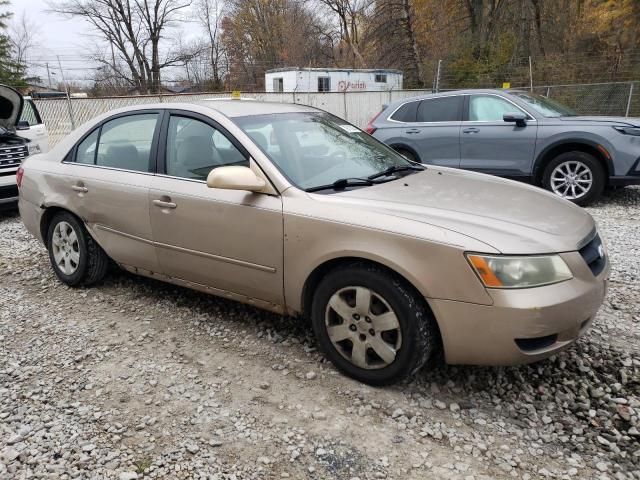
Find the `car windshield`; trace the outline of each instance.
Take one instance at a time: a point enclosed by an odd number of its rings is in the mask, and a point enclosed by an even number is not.
[[[239,117],[232,119],[295,185],[306,190],[319,190],[326,185],[328,190],[334,182],[342,181],[342,185],[353,186],[365,186],[373,183],[366,178],[387,170],[393,172],[398,170],[410,172],[413,164],[391,149],[364,132],[333,115],[323,112],[297,112]]]
[[[511,92],[511,94],[517,97],[525,102],[538,113],[545,117],[553,118],[555,117],[576,116],[577,114],[574,110],[560,103],[538,94],[519,92]]]

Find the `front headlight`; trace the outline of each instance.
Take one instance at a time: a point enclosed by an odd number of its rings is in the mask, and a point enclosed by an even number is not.
[[[533,256],[496,256],[473,254],[468,254],[466,257],[486,287],[491,288],[524,288],[541,286],[561,282],[572,278],[571,272],[561,257],[557,255]]]
[[[37,144],[28,144],[28,149],[29,155],[33,155],[36,154],[41,153],[41,150],[39,145]]]

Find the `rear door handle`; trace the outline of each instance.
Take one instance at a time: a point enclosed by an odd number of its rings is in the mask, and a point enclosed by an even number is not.
[[[470,134],[474,134],[479,132],[480,131],[478,128],[472,127],[471,128],[467,128],[463,129],[463,133]]]
[[[415,134],[420,133],[420,130],[415,128],[413,129],[408,130],[404,133],[411,134]]]
[[[157,200],[153,200],[153,204],[158,207],[163,208],[174,209],[177,207],[176,203],[168,201],[164,201],[156,199]]]
[[[73,191],[85,193],[88,192],[88,188],[85,187],[85,186],[78,184],[79,185],[74,185],[71,187]]]

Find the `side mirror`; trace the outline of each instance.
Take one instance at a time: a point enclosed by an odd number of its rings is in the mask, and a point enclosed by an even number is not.
[[[527,117],[524,113],[520,112],[512,112],[508,113],[503,113],[503,121],[510,123],[515,123],[519,127],[524,127],[527,125],[526,121]]]
[[[30,125],[28,121],[26,121],[22,120],[17,122],[16,129],[19,130],[28,130],[30,129]]]
[[[242,166],[225,166],[212,169],[207,178],[207,187],[212,188],[235,190],[242,190],[254,192],[258,192],[263,190],[265,186],[265,181],[257,176],[250,168]]]

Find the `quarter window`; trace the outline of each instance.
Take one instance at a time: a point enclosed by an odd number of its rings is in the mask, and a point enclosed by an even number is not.
[[[519,109],[509,102],[501,97],[493,96],[471,95],[469,103],[469,121],[502,122],[504,113],[510,113],[519,111]]]
[[[95,130],[81,142],[78,146],[76,153],[76,162],[84,164],[95,164],[95,160],[97,149],[97,143],[100,129],[99,128]]]
[[[462,102],[463,96],[450,96],[446,97],[434,98],[423,100],[418,107],[417,114],[417,122],[449,122],[461,120]]]
[[[97,154],[95,158],[95,164],[100,166],[144,172],[150,172],[150,153],[157,121],[158,113],[133,115],[117,118],[107,122],[101,126]],[[78,148],[76,161],[82,163],[90,163],[91,144],[90,140],[94,134],[92,133]]]
[[[416,121],[418,105],[422,102],[414,101],[415,102],[410,102],[403,105],[391,116],[391,119],[401,122],[414,122]]]
[[[188,179],[205,180],[212,169],[222,166],[239,165],[249,167],[249,160],[224,134],[210,125],[201,121],[187,117],[173,116],[170,119],[167,141],[166,170],[167,175]]]

